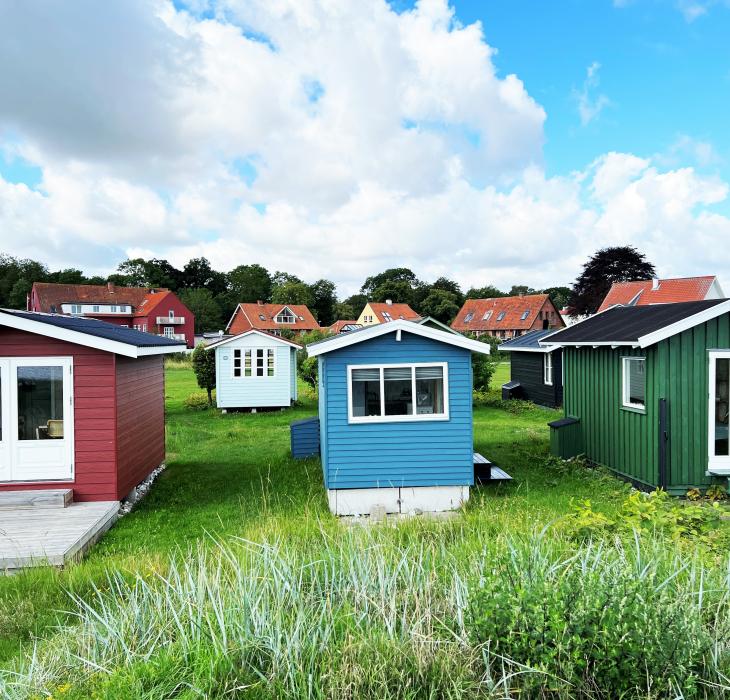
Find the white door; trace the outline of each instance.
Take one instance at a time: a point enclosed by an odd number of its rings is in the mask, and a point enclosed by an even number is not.
[[[709,382],[709,471],[718,474],[730,474],[729,423],[729,413],[730,399],[729,395],[730,379],[730,351],[711,351],[710,355]]]
[[[17,482],[66,480],[73,478],[73,419],[72,360],[68,358],[23,358],[0,361],[0,378],[2,382],[2,454],[5,458],[6,467],[0,466],[0,480]]]

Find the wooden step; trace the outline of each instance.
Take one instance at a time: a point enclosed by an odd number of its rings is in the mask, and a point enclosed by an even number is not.
[[[47,490],[24,490],[0,492],[0,509],[5,510],[11,509],[48,508],[65,508],[71,504],[73,500],[73,493],[72,489],[51,489]]]

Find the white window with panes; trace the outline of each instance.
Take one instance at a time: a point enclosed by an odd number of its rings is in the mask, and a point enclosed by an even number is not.
[[[262,377],[275,377],[275,350],[271,348],[255,348],[251,349],[233,349],[233,378]]]
[[[622,407],[645,411],[646,399],[645,357],[623,357],[622,360],[622,399]]]

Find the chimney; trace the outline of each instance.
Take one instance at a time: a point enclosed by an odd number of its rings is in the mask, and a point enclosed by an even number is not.
[[[260,306],[263,306],[263,301],[261,300],[257,300],[257,304]]]
[[[113,282],[108,282],[107,284],[108,292],[111,293],[115,293],[115,283]]]
[[[392,299],[386,299],[385,303],[388,305],[392,305],[393,303]]]
[[[660,280],[657,278],[653,278],[652,281],[652,291],[656,291],[659,289],[660,285]]]

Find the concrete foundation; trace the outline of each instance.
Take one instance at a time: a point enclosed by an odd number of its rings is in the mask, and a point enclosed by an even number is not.
[[[367,515],[372,512],[385,513],[439,512],[459,509],[469,498],[469,485],[459,485],[457,486],[410,487],[390,487],[363,489],[340,489],[328,490],[328,501],[331,512],[341,516]]]

